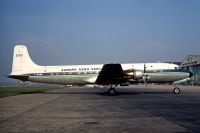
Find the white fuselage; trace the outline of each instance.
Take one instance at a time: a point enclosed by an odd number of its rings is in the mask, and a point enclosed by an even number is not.
[[[103,66],[103,64],[90,65],[73,65],[51,66],[40,66],[34,63],[31,59],[28,53],[27,47],[24,45],[16,45],[14,49],[13,58],[12,71],[10,75],[8,76],[11,78],[19,79],[25,81],[29,81],[45,83],[66,84],[75,85],[94,84]],[[127,75],[133,79],[133,80],[137,80],[138,82],[137,73],[140,78],[140,80],[142,80],[144,75],[147,81],[150,82],[173,82],[175,81],[184,79],[189,77],[189,73],[179,71],[175,71],[179,66],[174,64],[166,63],[132,63],[128,64],[121,64],[123,71],[128,71]]]
[[[53,66],[41,66],[41,68],[24,73],[24,75],[29,75],[29,81],[47,83],[66,84],[76,85],[93,84],[94,84],[97,78],[97,77],[103,66],[103,65],[98,64],[100,65],[73,65]],[[127,70],[144,71],[144,65],[147,72],[149,71],[168,70],[173,70],[178,66],[174,64],[162,63],[145,63],[147,64],[141,63],[136,63],[132,64],[121,64],[123,70]],[[154,73],[149,74],[152,78],[148,80],[150,81],[155,79],[152,76],[156,74]],[[157,82],[160,79],[156,77]],[[130,73],[130,75],[132,74],[134,73]],[[168,75],[169,76],[172,74]],[[161,79],[164,80],[166,79]]]

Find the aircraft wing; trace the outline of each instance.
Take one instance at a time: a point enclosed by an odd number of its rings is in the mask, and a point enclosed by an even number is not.
[[[122,68],[121,65],[122,64],[105,64],[102,68],[102,70],[100,71],[98,76],[95,82],[96,84],[101,85],[119,84],[124,83],[126,81],[124,77],[124,73]]]

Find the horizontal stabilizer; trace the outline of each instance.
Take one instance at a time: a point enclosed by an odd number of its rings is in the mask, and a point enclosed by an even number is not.
[[[7,76],[9,78],[18,79],[22,81],[28,81],[29,76],[25,75],[11,75]]]

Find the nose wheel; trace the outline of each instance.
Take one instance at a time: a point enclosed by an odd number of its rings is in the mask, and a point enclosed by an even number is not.
[[[173,91],[175,94],[179,94],[180,93],[180,89],[177,87],[175,87]]]

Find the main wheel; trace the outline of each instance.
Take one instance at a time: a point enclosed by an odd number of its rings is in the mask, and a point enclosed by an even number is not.
[[[180,93],[180,89],[177,87],[175,87],[173,91],[175,94],[179,94]]]
[[[112,96],[113,94],[114,96],[116,92],[114,88],[110,88],[108,91],[108,94]]]

